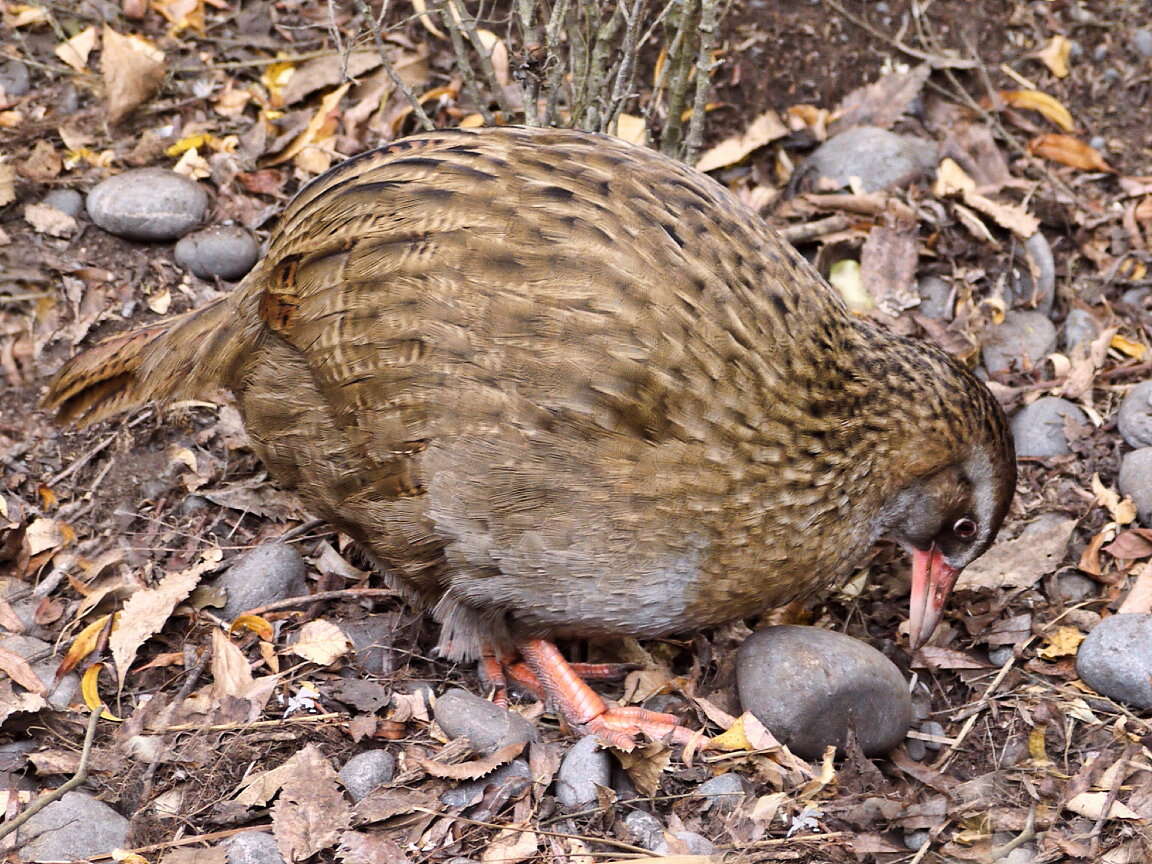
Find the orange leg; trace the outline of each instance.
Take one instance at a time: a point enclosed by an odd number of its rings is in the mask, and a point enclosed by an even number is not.
[[[619,749],[632,750],[641,734],[657,740],[669,739],[676,744],[688,744],[697,734],[680,725],[675,716],[634,707],[610,707],[582,679],[551,642],[537,639],[518,642],[517,647],[540,687],[556,706],[572,728],[583,734],[594,734]]]

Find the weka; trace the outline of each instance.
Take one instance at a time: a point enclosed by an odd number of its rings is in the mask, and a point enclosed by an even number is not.
[[[442,625],[441,650],[451,659],[486,657],[490,668],[518,653],[573,727],[625,745],[638,733],[683,735],[672,717],[605,706],[548,641],[560,636],[657,636],[702,628],[777,606],[841,580],[878,537],[891,537],[911,552],[913,563],[911,631],[914,645],[930,636],[959,571],[989,547],[1005,514],[1016,484],[1013,448],[1003,412],[984,385],[940,351],[853,315],[804,260],[718,183],[666,157],[602,135],[560,130],[493,128],[428,132],[349,159],[305,187],[284,212],[263,259],[230,296],[169,321],[111,338],[69,362],[54,378],[45,402],[64,420],[94,421],[146,402],[232,391],[257,454],[280,484],[296,491],[310,509],[362,543]]]

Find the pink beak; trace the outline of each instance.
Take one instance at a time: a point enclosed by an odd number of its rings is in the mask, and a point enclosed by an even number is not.
[[[960,572],[945,561],[941,552],[934,545],[928,550],[912,549],[913,569],[910,602],[910,644],[914,650],[926,643],[938,625],[944,606]]]

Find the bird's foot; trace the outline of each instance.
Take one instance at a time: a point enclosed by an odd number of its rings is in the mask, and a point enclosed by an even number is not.
[[[516,644],[534,683],[554,705],[572,728],[582,734],[593,734],[612,746],[632,751],[641,735],[657,740],[668,740],[674,744],[685,745],[703,736],[681,725],[673,715],[650,711],[636,707],[609,706],[580,676],[574,667],[566,661],[554,644],[544,640],[526,640]]]

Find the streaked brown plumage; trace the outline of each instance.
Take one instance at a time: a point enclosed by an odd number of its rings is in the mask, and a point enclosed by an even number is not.
[[[66,420],[94,421],[148,400],[187,397],[222,388],[234,393],[255,449],[278,481],[400,573],[404,588],[443,623],[442,647],[453,658],[538,636],[628,634],[645,637],[702,628],[780,604],[840,580],[878,537],[888,534],[914,551],[930,607],[915,636],[924,639],[958,570],[989,546],[1008,507],[1016,475],[1004,414],[985,387],[940,351],[852,316],[800,256],[717,183],[667,158],[607,137],[570,131],[503,128],[430,132],[348,160],[302,190],[283,215],[263,260],[231,296],[180,318],[100,344],[60,370],[45,401]]]

